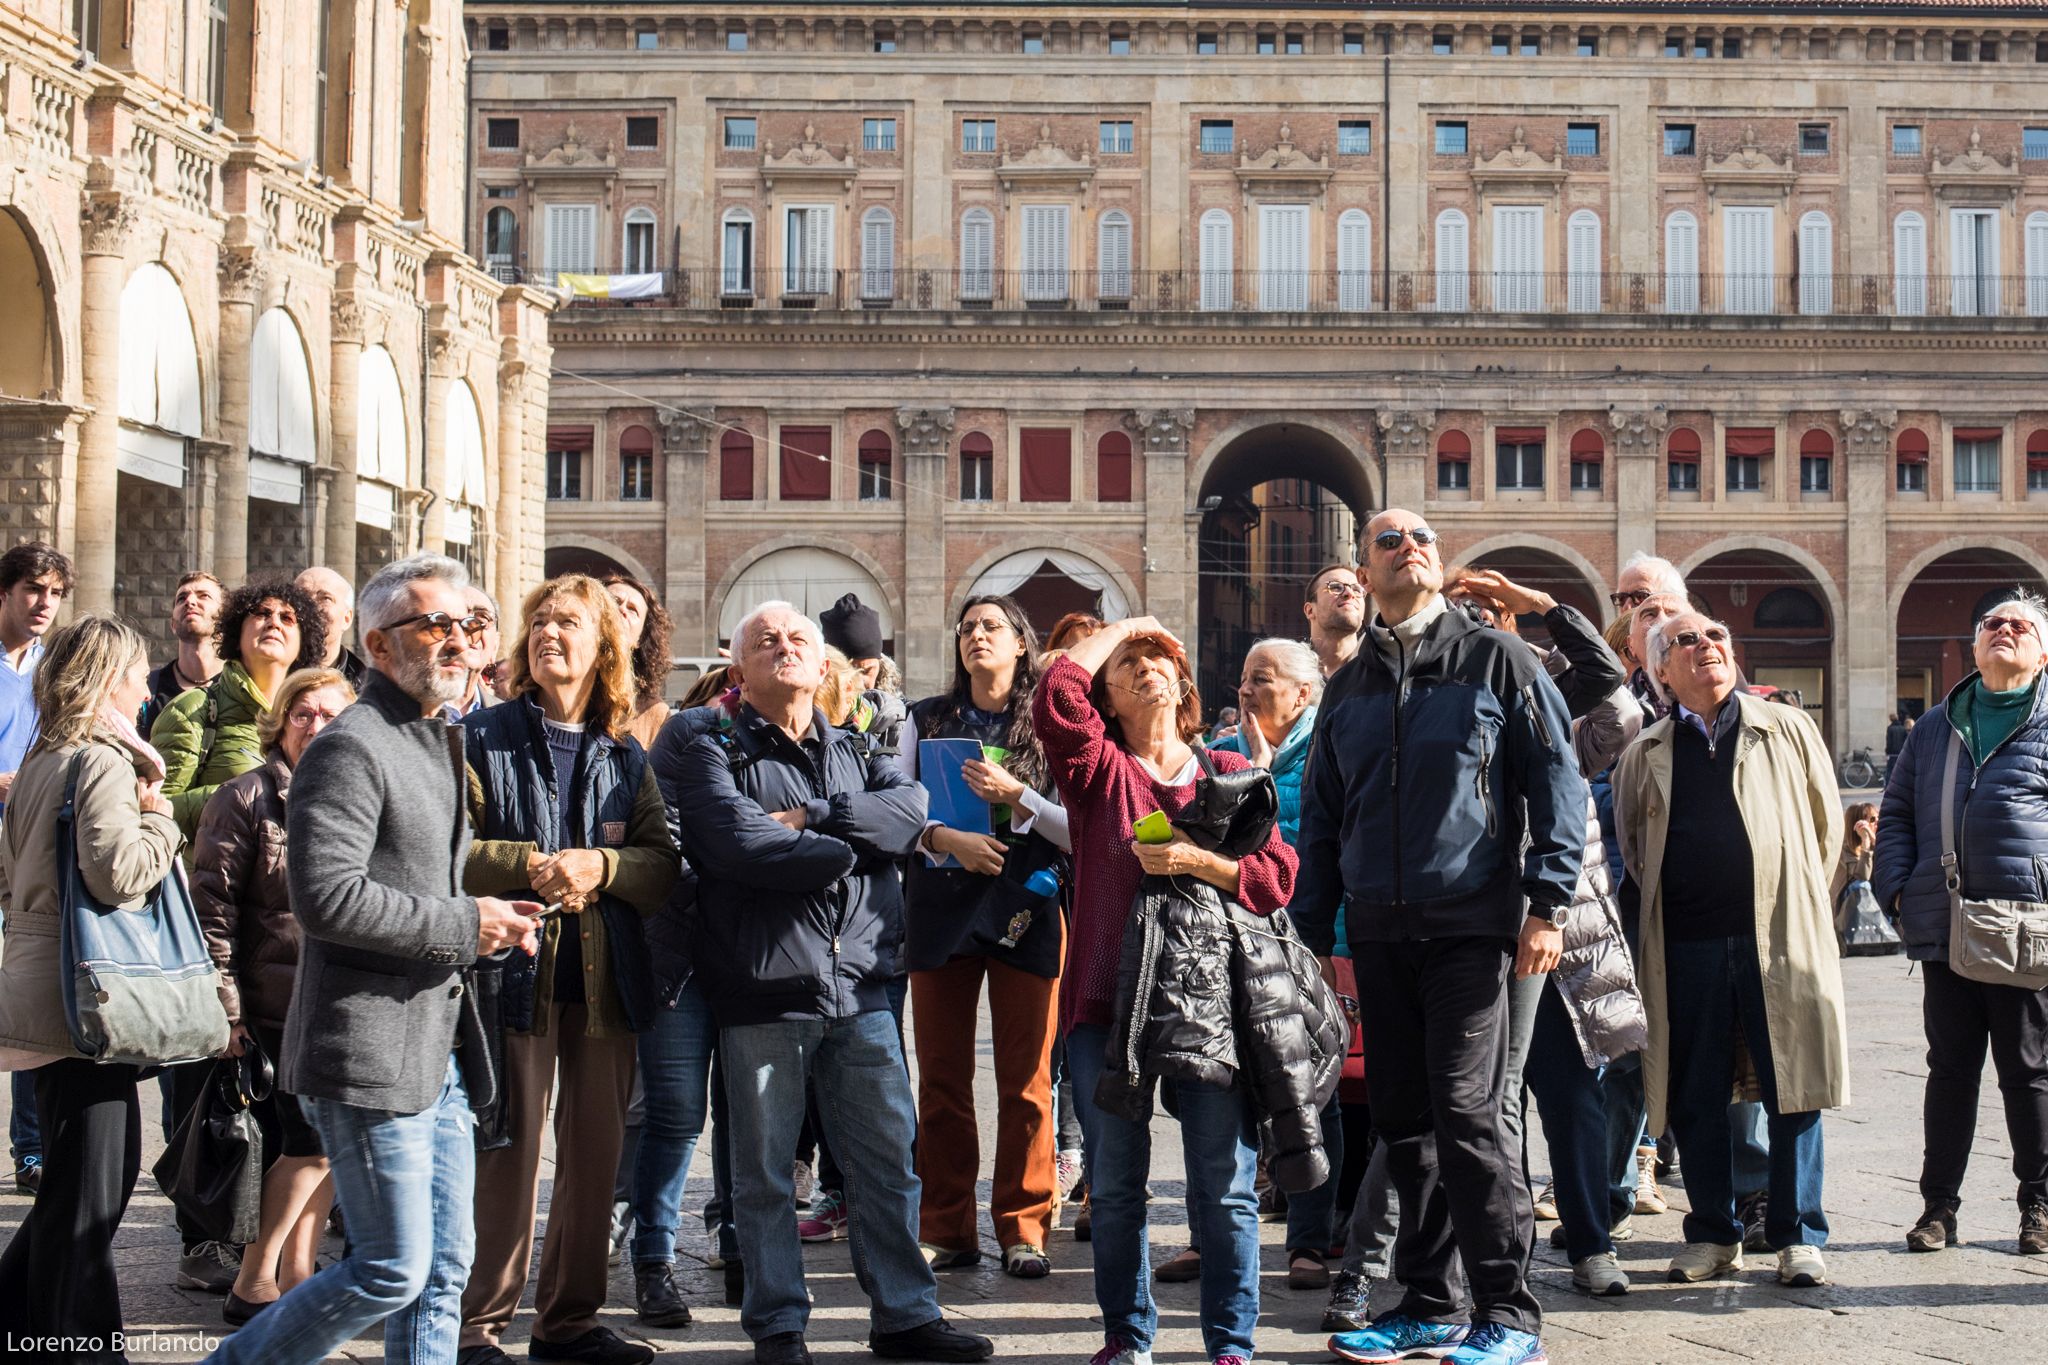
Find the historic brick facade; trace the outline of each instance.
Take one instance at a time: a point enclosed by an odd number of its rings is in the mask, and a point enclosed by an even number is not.
[[[2041,381],[2048,295],[2048,24],[2028,5],[1738,3],[1669,13],[1611,3],[1494,15],[1408,4],[1339,12],[1271,4],[1042,13],[1015,6],[647,6],[472,0],[473,137],[493,118],[520,119],[517,155],[478,161],[471,232],[496,227],[507,270],[617,269],[631,204],[657,214],[659,297],[629,304],[577,301],[551,320],[560,369],[548,413],[566,496],[548,503],[548,545],[556,563],[614,561],[648,577],[682,624],[678,654],[709,654],[741,598],[773,588],[825,599],[850,585],[882,601],[914,689],[943,677],[952,611],[979,582],[1027,580],[1045,608],[1078,599],[1154,613],[1220,654],[1305,573],[1263,571],[1229,539],[1257,520],[1294,545],[1327,540],[1325,508],[1286,520],[1260,486],[1310,480],[1360,514],[1394,503],[1424,509],[1457,558],[1486,559],[1600,608],[1628,554],[1664,553],[1736,628],[1750,673],[1801,691],[1837,746],[1879,744],[1888,711],[1924,705],[1959,674],[1973,604],[2000,584],[2041,581],[2048,561],[2048,403]],[[625,429],[649,432],[657,452],[651,497],[625,501]],[[660,156],[630,167],[610,146],[634,116],[659,123]]]

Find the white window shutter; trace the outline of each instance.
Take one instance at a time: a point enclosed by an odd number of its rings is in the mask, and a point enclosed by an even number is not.
[[[1699,309],[1699,233],[1697,220],[1689,212],[1677,211],[1667,218],[1665,233],[1664,308],[1669,313],[1696,313]]]
[[[1803,216],[1800,223],[1798,252],[1799,280],[1799,306],[1802,314],[1823,315],[1833,312],[1832,273],[1833,262],[1831,222],[1825,213],[1814,211]]]
[[[1728,207],[1723,212],[1724,240],[1724,265],[1726,280],[1724,311],[1735,313],[1768,313],[1773,311],[1774,288],[1772,238],[1774,209],[1766,207]]]
[[[1228,311],[1234,306],[1233,289],[1233,223],[1228,213],[1220,209],[1210,209],[1200,221],[1199,264],[1200,283],[1199,306],[1204,311]]]
[[[1975,216],[1967,210],[1953,210],[1951,216],[1952,312],[1960,317],[1978,313],[1976,283],[1979,270]]]
[[[894,216],[888,209],[877,206],[867,210],[862,219],[862,247],[861,298],[871,300],[887,300],[894,296]]]
[[[1469,281],[1468,224],[1463,212],[1448,208],[1438,215],[1436,222],[1436,261],[1435,306],[1437,311],[1464,312],[1469,308]]]
[[[971,300],[987,300],[993,296],[993,217],[986,209],[975,208],[968,211],[962,218],[960,262],[961,279],[959,293],[961,298]]]
[[[1600,311],[1602,296],[1601,226],[1597,215],[1589,210],[1580,210],[1572,215],[1568,223],[1568,307],[1572,312],[1589,313]]]
[[[1361,210],[1353,209],[1341,214],[1338,225],[1338,306],[1341,311],[1367,311],[1371,305],[1371,230],[1369,216]]]
[[[1068,211],[1066,205],[1025,205],[1022,210],[1024,293],[1026,301],[1064,301],[1068,296]]]
[[[547,207],[547,271],[550,285],[558,273],[588,273],[593,269],[596,228],[596,206],[584,204],[552,204]]]
[[[1893,259],[1894,271],[1894,312],[1902,316],[1921,316],[1927,311],[1927,246],[1925,221],[1919,213],[1908,210],[1897,215],[1894,225]]]
[[[1307,308],[1307,284],[1309,209],[1307,205],[1261,205],[1260,210],[1259,233],[1260,243],[1260,306],[1265,310],[1301,311]]]
[[[1493,210],[1493,249],[1495,278],[1493,306],[1499,311],[1518,312],[1541,311],[1543,304],[1542,208],[1528,206],[1500,206]]]
[[[2025,305],[2028,316],[2039,317],[2048,316],[2048,212],[2037,211],[2027,217],[2024,228]]]
[[[1103,216],[1098,225],[1097,284],[1098,299],[1127,299],[1131,293],[1131,224],[1128,216],[1120,211],[1111,211]]]

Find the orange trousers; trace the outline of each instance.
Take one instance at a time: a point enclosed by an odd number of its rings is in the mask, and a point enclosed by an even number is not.
[[[1057,980],[1032,975],[985,956],[959,958],[940,968],[909,974],[919,1079],[917,1170],[922,1183],[921,1240],[951,1251],[978,1247],[976,1189],[982,1154],[974,1100],[979,1000],[986,979],[992,1027],[997,1108],[991,1218],[998,1245],[1046,1247],[1057,1194],[1056,1141],[1050,1061],[1057,1020]]]

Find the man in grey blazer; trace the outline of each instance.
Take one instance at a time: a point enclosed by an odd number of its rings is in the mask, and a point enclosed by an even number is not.
[[[383,1320],[387,1362],[452,1362],[458,1349],[461,1298],[473,1254],[473,1104],[487,1104],[496,1089],[468,971],[475,958],[517,945],[533,952],[539,905],[462,894],[462,873],[469,837],[462,742],[440,712],[465,689],[470,632],[464,568],[451,559],[422,553],[379,571],[359,596],[370,669],[362,695],[309,747],[294,772],[287,828],[291,897],[304,937],[280,1070],[280,1087],[300,1097],[328,1155],[352,1242],[348,1257],[301,1284],[225,1341],[211,1360],[284,1365],[322,1361],[359,1332]]]

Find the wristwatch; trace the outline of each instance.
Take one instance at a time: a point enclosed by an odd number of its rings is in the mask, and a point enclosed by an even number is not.
[[[1528,917],[1546,921],[1553,927],[1561,929],[1565,926],[1570,910],[1569,905],[1563,905],[1544,910],[1532,906]]]

